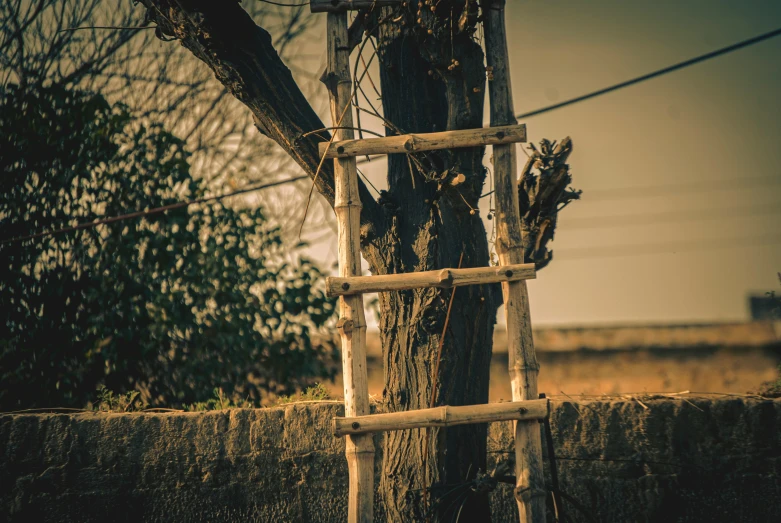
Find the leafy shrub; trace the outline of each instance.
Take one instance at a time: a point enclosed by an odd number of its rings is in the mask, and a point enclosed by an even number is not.
[[[332,378],[338,355],[329,335],[312,340],[334,318],[334,302],[325,296],[318,267],[298,255],[298,247],[284,246],[279,229],[266,222],[260,209],[232,208],[213,202],[98,226],[0,244],[0,408],[84,406],[99,385],[121,393],[137,390],[143,403],[174,406],[206,401],[215,386],[231,397],[240,397],[258,403],[299,390],[317,380]],[[0,91],[0,238],[6,239],[205,196],[200,183],[191,177],[184,142],[162,129],[135,122],[122,106],[111,107],[102,97],[55,87],[33,90],[10,86]]]
[[[131,391],[124,394],[117,394],[101,385],[97,391],[97,400],[91,405],[93,410],[100,412],[130,412],[143,410],[145,406],[139,399],[139,391]]]
[[[282,396],[278,399],[277,404],[286,404],[301,401],[322,401],[331,398],[328,391],[322,383],[318,383],[313,386],[307,388],[304,392],[288,396]]]
[[[764,397],[773,398],[781,398],[781,365],[779,365],[777,371],[778,369],[779,377],[774,381],[765,382],[761,385],[759,389],[756,393]]]
[[[186,410],[196,412],[214,410],[223,410],[241,408],[254,408],[254,405],[250,402],[246,400],[235,400],[226,396],[224,392],[221,388],[215,388],[213,391],[213,397],[204,402],[199,402],[186,406]]]

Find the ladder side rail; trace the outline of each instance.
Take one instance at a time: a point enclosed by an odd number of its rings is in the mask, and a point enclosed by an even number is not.
[[[538,399],[537,380],[539,367],[534,350],[526,281],[502,282],[506,317],[509,363],[513,401]],[[493,150],[493,164],[496,193],[497,254],[501,264],[518,264],[524,262],[523,240],[521,230],[516,178],[517,162],[515,145],[494,145]],[[515,493],[521,523],[544,523],[546,519],[546,493],[544,479],[540,425],[536,422],[515,422],[516,470],[516,486]],[[485,39],[487,63],[492,70],[493,79],[489,85],[491,126],[515,124],[506,36],[504,8],[506,0],[490,0],[485,11]]]
[[[338,326],[341,339],[345,406],[345,415],[350,417],[370,414],[365,346],[366,328],[362,294],[340,297]],[[339,276],[344,277],[360,276],[361,272],[360,237],[360,218],[361,206],[355,157],[334,160],[335,182],[335,202],[334,207],[338,228],[338,248]],[[353,125],[351,101],[352,87],[349,60],[347,17],[346,12],[328,14],[327,22],[328,44],[328,73],[325,78],[329,90],[333,125],[342,128],[335,130],[335,140],[353,139]],[[350,436],[346,437],[346,454],[349,472],[348,523],[368,523],[373,522],[375,449],[372,434]]]

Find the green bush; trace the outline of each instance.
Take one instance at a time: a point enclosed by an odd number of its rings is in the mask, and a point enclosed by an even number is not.
[[[138,400],[139,396],[139,391],[131,391],[124,394],[117,394],[101,385],[97,390],[96,399],[91,405],[91,410],[99,412],[131,412],[143,410],[145,405]]]
[[[246,400],[236,400],[228,397],[221,388],[215,388],[213,391],[213,397],[203,402],[197,402],[193,404],[185,406],[185,409],[189,411],[196,412],[215,410],[222,410],[242,408],[253,408],[256,406]]]
[[[278,229],[267,222],[259,209],[236,209],[215,202],[58,234],[0,244],[0,408],[85,406],[100,385],[118,393],[138,391],[144,404],[175,406],[207,401],[215,387],[234,397],[260,403],[332,377],[338,356],[329,336],[317,336],[322,342],[311,341],[335,316],[334,302],[324,295],[319,268],[297,254],[298,247],[284,245]],[[184,142],[159,127],[135,122],[122,106],[112,107],[100,96],[55,87],[33,90],[10,86],[0,91],[0,236],[3,240],[138,210],[154,208],[205,195],[201,184],[191,177]]]
[[[323,384],[318,383],[313,386],[309,387],[304,391],[294,395],[286,396],[282,396],[277,400],[277,405],[287,404],[302,401],[321,401],[330,399],[329,392]]]

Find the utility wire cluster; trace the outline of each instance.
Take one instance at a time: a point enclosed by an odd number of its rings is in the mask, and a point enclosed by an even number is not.
[[[517,115],[520,120],[537,116],[628,87],[705,61],[767,40],[781,35],[781,28],[774,30],[629,80],[549,106]],[[0,246],[9,244],[97,226],[124,220],[134,219],[194,205],[295,182],[308,177],[300,176],[290,179],[258,185],[248,186],[226,194],[181,202],[163,207],[133,212],[66,227],[0,240]],[[680,250],[693,250],[708,249],[725,245],[733,245],[729,239],[723,239],[718,242],[687,242],[689,248],[671,244],[645,245],[639,250],[631,246],[623,252],[614,255],[628,255],[648,252],[646,248],[674,248]],[[625,197],[627,191],[632,191],[637,195],[637,188],[616,188],[596,191],[594,196],[599,199],[612,199]],[[759,237],[736,239],[746,245],[757,245],[781,242],[781,236],[770,235]],[[579,258],[589,258],[592,254],[605,257],[605,247],[591,249],[559,249],[559,253],[569,251]],[[685,189],[689,184],[647,187],[651,192],[643,195],[648,196]],[[781,211],[765,207],[753,209],[731,209],[740,216],[772,213]],[[680,215],[678,219],[705,219],[716,210],[705,210],[697,217],[693,211],[686,216]],[[268,0],[260,0],[266,3],[287,7],[298,7],[308,5],[308,3],[287,4]],[[660,214],[648,218],[663,221],[672,219],[672,213],[663,216]],[[760,185],[779,182],[774,178],[758,179]],[[595,221],[590,227],[603,226]],[[642,219],[640,214],[629,219]],[[728,217],[730,213],[722,214],[717,217]],[[604,217],[613,220],[623,217]],[[727,183],[734,180],[722,180]],[[374,159],[367,159],[362,164]]]

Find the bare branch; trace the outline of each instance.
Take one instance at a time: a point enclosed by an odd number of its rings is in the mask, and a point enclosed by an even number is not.
[[[226,89],[250,109],[258,129],[276,142],[314,179],[320,159],[317,148],[318,139],[313,136],[302,137],[305,133],[325,127],[312,108],[273,46],[271,35],[264,29],[256,25],[250,16],[236,3],[216,3],[200,0],[140,0],[148,9],[148,16],[155,21],[163,35],[179,39],[183,46],[209,66]],[[380,223],[378,206],[365,186],[361,183],[361,198],[363,203],[362,224],[371,228]],[[331,165],[327,163],[316,180],[317,190],[333,205],[334,196],[333,173]]]

